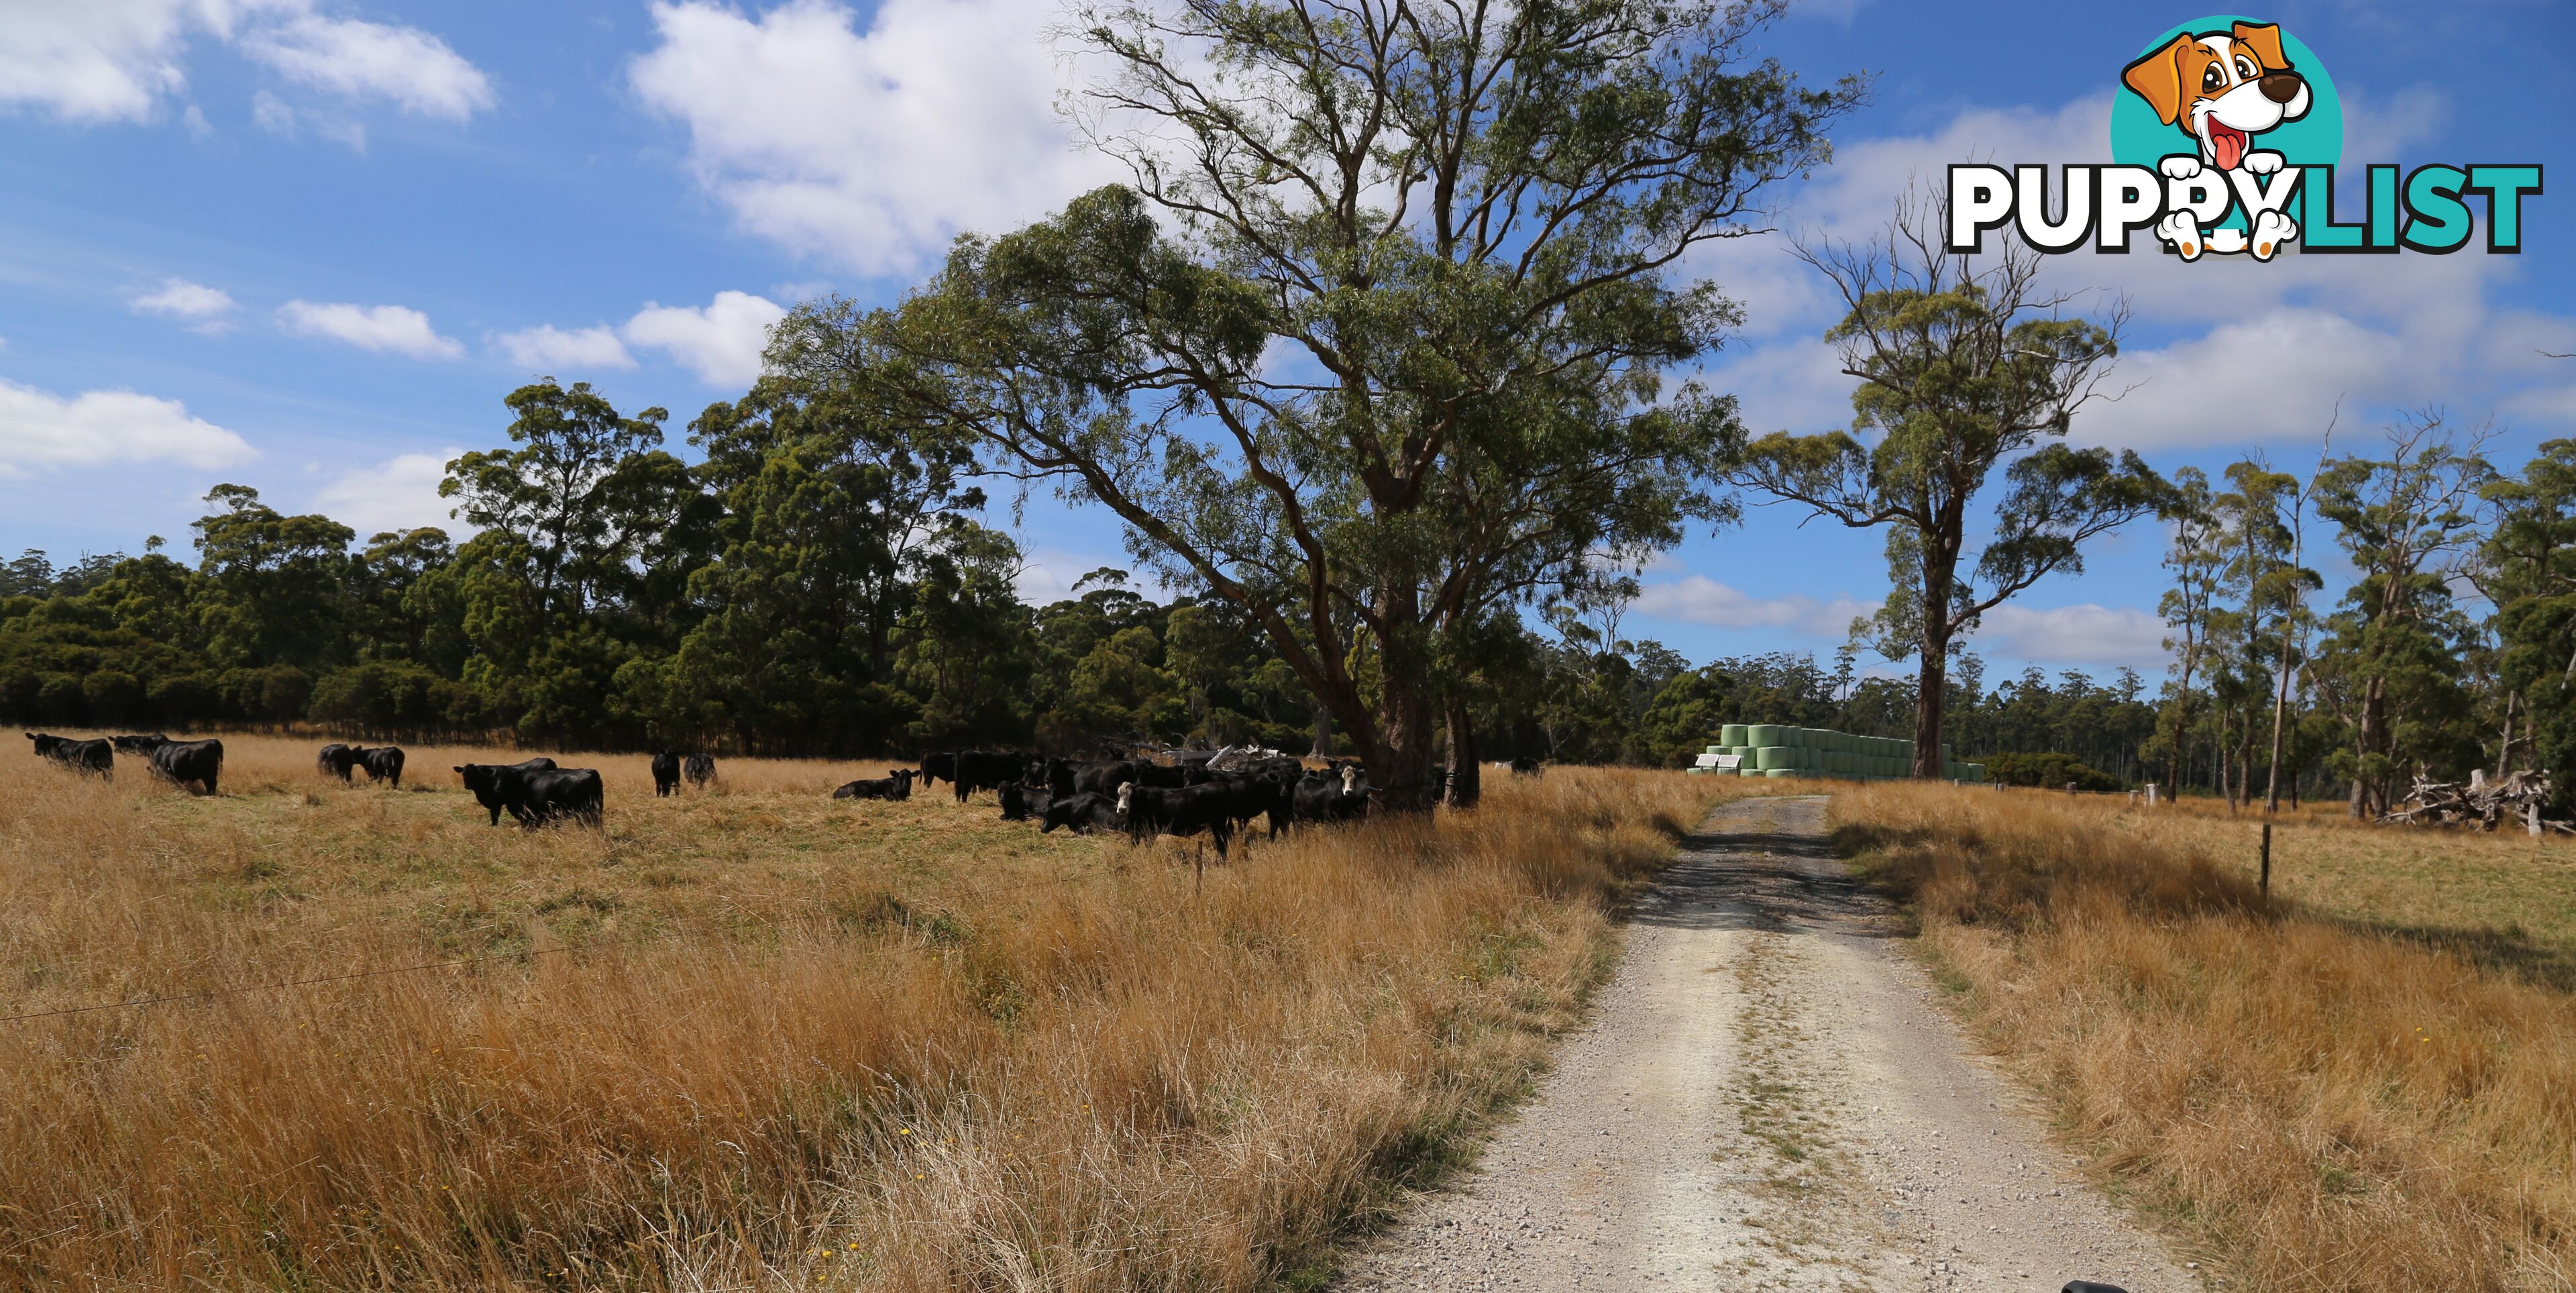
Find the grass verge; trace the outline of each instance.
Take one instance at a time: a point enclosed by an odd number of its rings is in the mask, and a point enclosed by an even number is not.
[[[1522,1090],[1616,952],[1611,909],[1729,787],[1673,774],[1564,770],[1498,784],[1483,811],[1305,834],[1196,877],[1172,847],[1053,836],[927,795],[904,804],[833,804],[820,791],[871,768],[728,762],[721,793],[651,799],[642,760],[595,761],[610,774],[608,831],[492,829],[446,768],[482,751],[413,750],[411,788],[391,793],[318,781],[304,744],[230,737],[225,796],[195,800],[129,771],[109,785],[19,758],[0,767],[0,1015],[471,957],[466,966],[0,1023],[0,1284],[43,1287],[1144,1289],[1251,1290],[1311,1283],[1336,1242],[1406,1184],[1447,1171],[1493,1109]]]
[[[1971,1025],[2047,1094],[2112,1181],[2170,1214],[2245,1284],[2270,1290],[2565,1290],[2576,1280],[2576,1001],[2546,983],[2344,914],[2259,897],[2243,869],[2191,846],[2178,828],[2134,829],[2118,814],[2038,796],[1886,784],[1838,792],[1832,809],[1839,845],[1864,874],[1908,904],[1934,963],[1966,986],[1958,1000]]]

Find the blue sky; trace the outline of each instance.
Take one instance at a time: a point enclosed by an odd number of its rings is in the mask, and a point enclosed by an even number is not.
[[[594,381],[624,407],[667,406],[674,425],[748,385],[763,327],[786,303],[825,290],[890,301],[961,228],[1005,229],[1116,173],[1068,144],[1050,108],[1071,69],[1042,43],[1061,0],[884,0],[884,4],[398,3],[391,0],[0,0],[0,464],[0,552],[136,550],[154,532],[182,549],[201,494],[220,480],[253,484],[280,507],[322,509],[361,528],[439,522],[437,463],[502,439],[501,395],[538,372]],[[2159,468],[2218,467],[2251,449],[2303,471],[2338,397],[2345,444],[2417,404],[2504,427],[2495,451],[2509,466],[2576,423],[2576,362],[2541,358],[2576,346],[2576,191],[2531,199],[2522,256],[2285,257],[2265,266],[2074,254],[2051,263],[2058,282],[2124,296],[2133,312],[2116,404],[2087,411],[2074,438],[2138,448]],[[1809,77],[1874,72],[1874,100],[1837,132],[1837,164],[1776,198],[1773,226],[1827,236],[1865,234],[1911,177],[1959,160],[2103,161],[2119,69],[2149,38],[2199,11],[2158,5],[1839,2],[1797,6],[1763,44]],[[2541,162],[2569,188],[2576,5],[2529,0],[2435,6],[2345,0],[2286,4],[2258,14],[2298,34],[2330,68],[2349,116],[2345,161]],[[1657,566],[1624,626],[1698,658],[1781,647],[1828,651],[1885,590],[1877,539],[1757,507],[1740,529],[1695,537]],[[1848,389],[1819,338],[1833,311],[1776,234],[1727,244],[1699,264],[1749,308],[1745,334],[1709,360],[1707,381],[1739,394],[1755,430],[1828,428],[1846,417]],[[1997,668],[2155,666],[2162,532],[2142,523],[2100,545],[2083,577],[2052,579],[1991,620],[1975,646]],[[1105,514],[1037,501],[1021,526],[1032,596],[1049,596],[1093,565],[1125,563]]]

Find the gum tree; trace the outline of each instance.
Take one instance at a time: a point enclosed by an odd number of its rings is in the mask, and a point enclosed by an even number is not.
[[[1869,626],[1883,655],[1918,658],[1914,776],[1939,778],[1948,660],[1953,646],[1986,613],[2053,572],[2080,572],[2085,542],[2159,507],[2167,489],[2136,455],[2062,444],[2076,412],[2094,398],[2115,351],[2121,312],[2115,307],[2103,321],[2063,316],[2072,301],[2038,286],[2038,256],[2012,242],[1983,266],[1945,252],[1932,202],[1902,202],[1883,243],[1806,246],[1799,253],[1839,289],[1848,313],[1827,335],[1856,386],[1851,427],[1807,436],[1778,432],[1752,443],[1731,478],[1742,487],[1795,503],[1851,528],[1887,528],[1889,598]],[[1981,552],[1969,554],[1973,504],[2000,468],[2006,485]]]
[[[940,274],[896,311],[838,330],[817,310],[790,317],[772,358],[788,371],[837,368],[903,415],[973,427],[996,469],[1103,504],[1126,522],[1134,549],[1173,582],[1242,608],[1353,743],[1389,808],[1427,808],[1440,723],[1441,636],[1584,574],[1601,557],[1672,543],[1687,523],[1724,517],[1711,479],[1737,438],[1731,401],[1661,379],[1720,343],[1740,312],[1684,263],[1694,248],[1752,231],[1762,188],[1825,160],[1824,126],[1854,101],[1855,86],[1813,92],[1746,51],[1780,5],[1545,0],[1509,7],[1312,0],[1183,0],[1083,12],[1068,36],[1108,71],[1074,108],[1093,145],[1128,164],[1133,182],[1084,195],[1053,218],[999,239],[962,239]]]

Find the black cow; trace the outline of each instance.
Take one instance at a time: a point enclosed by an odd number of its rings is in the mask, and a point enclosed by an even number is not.
[[[504,808],[525,828],[569,818],[595,828],[604,825],[604,796],[602,776],[593,769],[530,770],[514,767],[497,769],[497,786]]]
[[[398,790],[405,761],[405,752],[397,746],[361,748],[356,751],[359,765],[368,772],[372,783],[383,782]]]
[[[1204,830],[1211,835],[1221,859],[1226,857],[1233,830],[1230,793],[1224,786],[1206,785],[1167,789],[1130,784],[1121,789],[1117,809],[1132,840],[1139,843],[1153,835],[1193,836]]]
[[[505,805],[501,774],[511,772],[535,772],[556,770],[557,765],[551,758],[535,757],[515,765],[495,765],[477,764],[455,765],[453,770],[461,776],[465,786],[490,813],[490,823],[496,826]]]
[[[1113,802],[1106,796],[1088,792],[1050,799],[1040,814],[1041,833],[1047,833],[1061,826],[1077,834],[1088,834],[1095,830],[1121,829],[1125,824]]]
[[[909,769],[891,769],[887,778],[870,780],[854,780],[839,787],[832,794],[833,799],[873,799],[893,801],[904,801],[909,799],[914,772]]]
[[[108,738],[116,751],[129,753],[146,754],[157,745],[167,742],[169,738],[163,734],[121,734]]]
[[[921,760],[920,778],[926,788],[935,784],[943,779],[955,781],[958,755],[951,752],[925,754]]]
[[[1514,774],[1524,776],[1537,776],[1543,772],[1543,765],[1538,759],[1528,756],[1522,756],[1511,761],[1509,767]]]
[[[114,748],[108,739],[82,740],[28,732],[26,736],[33,742],[33,751],[37,756],[55,761],[82,773],[112,777],[113,753]]]
[[[1074,782],[1079,768],[1072,760],[1057,757],[1045,760],[1045,772],[1043,783],[1051,796],[1065,796],[1075,792]]]
[[[1022,757],[1011,752],[974,750],[956,754],[952,785],[956,803],[965,803],[971,794],[979,790],[996,789],[1006,783],[1019,778]]]
[[[1010,782],[1001,787],[998,792],[1002,821],[1027,821],[1033,816],[1043,817],[1054,797],[1048,790]]]
[[[715,762],[711,756],[703,753],[691,753],[686,756],[683,763],[683,776],[690,785],[703,789],[711,783],[715,775]]]
[[[681,778],[683,753],[675,750],[666,750],[655,753],[651,758],[650,766],[657,798],[675,794]]]
[[[1293,790],[1293,815],[1298,822],[1342,822],[1365,816],[1369,793],[1362,784],[1362,773],[1357,764],[1342,763],[1321,772],[1309,773],[1298,781]]]
[[[155,773],[198,794],[213,795],[218,791],[218,779],[224,755],[222,743],[215,738],[195,741],[164,741],[150,748],[149,757]]]
[[[352,780],[352,770],[361,762],[361,748],[337,742],[322,746],[317,756],[317,770],[325,775],[335,775],[346,784]]]

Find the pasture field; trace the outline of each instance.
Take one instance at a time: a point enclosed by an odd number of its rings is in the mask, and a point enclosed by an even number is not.
[[[2562,1290],[2576,1287],[2576,1000],[2566,980],[2570,846],[2551,842],[2536,857],[2528,837],[2355,826],[2319,813],[2278,830],[2271,902],[2253,887],[2255,816],[2196,806],[2145,814],[2116,800],[1888,784],[1838,791],[1832,808],[1839,844],[1865,874],[1907,902],[1925,950],[1971,1024],[2011,1067],[2049,1096],[2072,1140],[2093,1152],[2107,1185],[2133,1193],[2200,1241],[2231,1286],[2270,1290]]]
[[[1489,1113],[1518,1093],[1614,958],[1613,907],[1714,803],[1755,789],[1733,780],[1577,768],[1496,781],[1480,811],[1303,833],[1194,874],[1186,844],[1048,835],[936,790],[903,803],[832,802],[828,788],[887,765],[725,760],[714,792],[655,800],[643,756],[556,756],[606,776],[607,830],[494,828],[448,768],[522,753],[413,747],[403,789],[344,788],[312,770],[314,741],[228,736],[223,795],[192,799],[123,757],[114,783],[78,778],[18,750],[0,758],[0,1016],[0,1228],[0,1285],[21,1287],[1127,1289],[1245,1290],[1305,1286],[1398,1184],[1445,1172]]]

